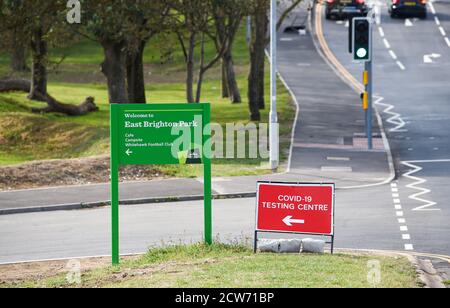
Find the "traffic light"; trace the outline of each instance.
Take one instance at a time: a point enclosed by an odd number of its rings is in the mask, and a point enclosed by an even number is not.
[[[363,62],[371,60],[371,46],[372,32],[370,19],[362,17],[360,18],[354,18],[352,25],[352,43],[353,41],[352,47],[353,59],[356,61],[363,61]]]

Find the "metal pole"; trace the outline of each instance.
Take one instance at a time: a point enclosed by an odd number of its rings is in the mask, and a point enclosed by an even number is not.
[[[271,41],[270,45],[271,67],[271,74],[270,78],[271,88],[271,98],[270,121],[270,166],[272,170],[276,170],[279,165],[279,129],[278,125],[277,102],[277,63],[276,59],[277,55],[277,23],[278,19],[277,14],[277,0],[271,0],[271,15],[270,26],[271,30],[270,37]]]
[[[371,150],[373,149],[373,133],[372,135],[373,127],[372,129],[373,121],[373,46],[372,35],[373,27],[371,22],[370,27],[370,40],[369,49],[370,47],[371,61],[366,62],[365,66],[368,73],[368,83],[366,87],[366,90],[368,94],[368,99],[367,120],[367,129],[368,145],[368,149]]]

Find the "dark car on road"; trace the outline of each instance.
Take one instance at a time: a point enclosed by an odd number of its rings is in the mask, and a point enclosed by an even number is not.
[[[427,18],[427,0],[391,0],[391,3],[389,7],[389,12],[392,18],[401,17],[410,17]]]
[[[349,19],[353,17],[363,17],[367,16],[368,12],[368,8],[366,4],[365,5],[365,0],[326,0],[326,19]]]

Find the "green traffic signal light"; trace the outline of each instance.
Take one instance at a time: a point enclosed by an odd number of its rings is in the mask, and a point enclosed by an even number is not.
[[[353,57],[355,61],[371,61],[371,24],[369,18],[354,18],[352,28],[353,26],[353,38],[352,36],[353,44]]]

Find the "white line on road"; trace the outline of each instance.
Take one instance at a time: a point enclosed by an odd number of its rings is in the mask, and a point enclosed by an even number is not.
[[[400,230],[402,233],[402,239],[406,241],[406,240],[410,241],[411,240],[411,236],[404,232],[408,232],[408,227],[406,223],[406,219],[404,217],[404,212],[402,211],[401,200],[399,199],[398,188],[398,184],[396,183],[392,183],[391,186],[392,193],[396,211],[397,220],[400,226]],[[412,244],[406,244],[404,248],[406,250],[413,250],[413,248]]]
[[[448,47],[450,47],[450,40],[447,36],[445,39],[445,40]]]
[[[391,117],[386,120],[389,123],[395,125],[395,127],[388,130],[392,133],[395,132],[399,133],[400,132],[406,132],[408,131],[403,128],[406,126],[406,122],[403,120],[401,115],[400,114],[393,111],[395,108],[394,106],[386,103],[382,103],[384,100],[384,98],[379,98],[379,99],[375,101],[375,104],[383,107],[384,108],[383,112],[391,116]]]
[[[414,246],[411,244],[406,244],[405,246],[405,250],[408,251],[413,251],[414,250]]]
[[[394,60],[397,60],[398,58],[396,54],[393,50],[389,50],[389,53]]]
[[[402,62],[398,61],[396,61],[397,65],[399,66],[401,70],[406,70],[406,68],[403,64]]]
[[[439,31],[441,32],[442,36],[446,37],[446,33],[443,27],[441,27],[443,26],[439,27]]]
[[[327,160],[330,161],[350,161],[350,158],[346,157],[327,157]]]
[[[390,43],[389,42],[385,37],[383,40],[383,42],[384,44],[387,49],[390,49],[391,47]]]
[[[384,30],[381,26],[378,28],[380,35],[380,36],[384,38],[385,36]]]
[[[435,18],[435,21],[437,25],[438,26],[442,25],[441,24],[439,19],[436,15],[434,18]]]
[[[430,9],[433,15],[436,15],[436,11],[433,4],[434,3],[428,2]]]
[[[436,202],[429,200],[423,198],[422,196],[430,194],[432,191],[421,186],[427,183],[427,180],[413,175],[422,171],[423,167],[418,166],[417,164],[424,163],[429,163],[450,162],[450,160],[437,160],[433,161],[412,161],[402,162],[402,164],[411,169],[402,176],[409,179],[413,181],[413,183],[406,186],[407,187],[414,190],[419,191],[419,192],[410,196],[409,195],[409,199],[423,203],[423,205],[415,208],[414,207],[413,211],[440,211],[440,208],[434,208],[437,204]]]

